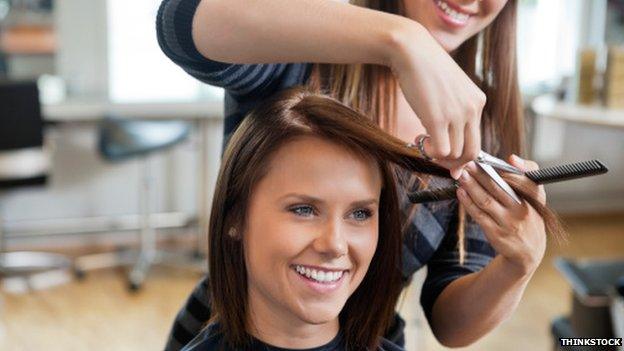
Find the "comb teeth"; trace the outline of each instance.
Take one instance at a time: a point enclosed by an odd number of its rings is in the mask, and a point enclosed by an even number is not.
[[[586,177],[606,173],[608,170],[606,166],[598,160],[591,160],[582,162],[550,167],[533,171],[526,172],[525,175],[537,184],[544,184],[566,180]]]

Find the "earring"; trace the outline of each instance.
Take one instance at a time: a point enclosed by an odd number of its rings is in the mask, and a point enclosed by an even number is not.
[[[233,238],[237,238],[237,229],[234,227],[230,227],[227,233],[228,235],[229,236]]]

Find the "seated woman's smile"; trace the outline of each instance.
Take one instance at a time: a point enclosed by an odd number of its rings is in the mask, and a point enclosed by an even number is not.
[[[378,236],[378,209],[382,180],[377,164],[335,143],[315,137],[303,136],[283,145],[275,154],[270,162],[267,173],[255,187],[249,202],[247,224],[243,236],[247,273],[250,310],[254,311],[249,320],[259,338],[272,344],[289,347],[288,342],[302,333],[318,335],[320,339],[314,340],[311,346],[329,342],[339,331],[338,315],[348,299],[364,278],[377,246]]]

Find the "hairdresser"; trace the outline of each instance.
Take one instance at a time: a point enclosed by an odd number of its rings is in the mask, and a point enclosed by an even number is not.
[[[480,149],[507,159],[518,168],[533,169],[537,166],[516,156],[523,150],[523,122],[516,67],[516,0],[371,0],[356,4],[327,0],[163,0],[157,18],[158,40],[165,54],[191,75],[202,81],[225,89],[225,111],[224,134],[226,141],[247,113],[260,102],[280,90],[302,84],[332,96],[369,116],[385,130],[408,143],[421,142],[426,155],[448,168],[461,184],[458,199],[433,206],[404,206],[405,224],[402,271],[406,280],[426,264],[428,273],[422,290],[421,303],[434,334],[441,343],[450,347],[469,345],[488,333],[514,312],[530,278],[543,258],[546,240],[543,220],[531,206],[513,202],[470,162]],[[179,349],[198,333],[210,316],[210,302],[206,292],[209,282],[206,277],[199,284],[177,317],[167,345],[168,350]],[[387,337],[403,344],[403,322],[398,316]],[[545,202],[544,190],[526,181],[525,188]],[[458,230],[460,207],[471,217],[464,230]],[[459,239],[457,232],[466,233]]]

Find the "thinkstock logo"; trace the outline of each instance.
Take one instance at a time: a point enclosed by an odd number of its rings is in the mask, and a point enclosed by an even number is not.
[[[623,338],[559,338],[560,344],[562,346],[622,346]]]

